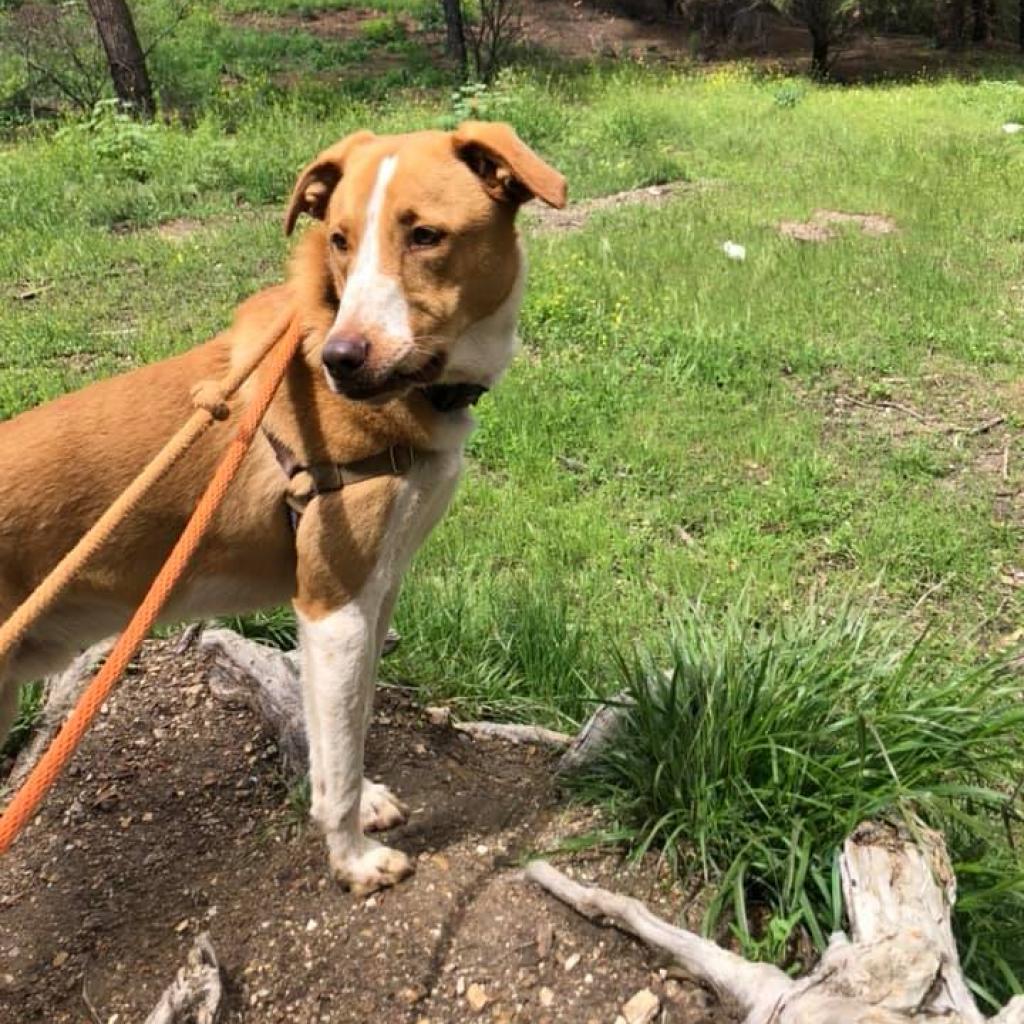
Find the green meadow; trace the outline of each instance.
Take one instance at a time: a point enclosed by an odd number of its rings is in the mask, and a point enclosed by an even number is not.
[[[227,323],[238,301],[282,276],[289,250],[280,215],[298,169],[323,146],[357,127],[386,131],[451,126],[466,114],[505,120],[567,176],[574,201],[684,181],[668,201],[605,206],[572,231],[523,218],[531,277],[521,325],[522,351],[503,383],[480,404],[464,481],[451,512],[412,565],[396,615],[403,642],[383,672],[468,715],[537,721],[571,730],[605,697],[645,677],[633,654],[679,668],[680,686],[731,680],[721,712],[731,714],[743,657],[774,631],[800,644],[764,677],[794,711],[786,736],[832,728],[866,692],[856,672],[885,676],[879,714],[898,741],[925,750],[931,726],[904,733],[899,697],[913,698],[917,724],[930,722],[929,686],[946,710],[961,697],[974,744],[999,746],[971,814],[995,816],[1018,771],[1014,688],[990,659],[1017,643],[1024,583],[1024,389],[1024,134],[1005,134],[1003,123],[1024,120],[1024,71],[1000,64],[975,77],[838,88],[731,65],[705,70],[533,63],[504,72],[489,90],[459,93],[384,3],[379,25],[346,42],[247,25],[204,8],[157,55],[182,103],[156,124],[135,125],[110,110],[44,125],[11,124],[0,147],[0,419],[89,381],[196,345]],[[586,789],[613,808],[619,839],[671,849],[680,834],[653,825],[698,794],[713,809],[722,791],[679,768],[674,789],[646,792],[641,774],[684,755],[669,742],[688,721],[674,693],[629,756]],[[928,760],[907,766],[914,784],[842,804],[842,820],[899,807],[905,798],[963,824],[967,788],[930,803]],[[935,725],[951,748],[944,786],[982,785],[946,717]],[[1020,944],[977,963],[997,995],[1016,988]],[[829,237],[805,242],[790,235],[819,211],[876,216],[875,229],[822,219]],[[822,844],[807,854],[824,907],[835,834],[814,818]],[[852,643],[841,625],[850,608],[869,607],[885,643]],[[1020,910],[1022,867],[1010,856],[993,899]],[[700,870],[735,883],[739,853],[726,846]],[[251,632],[288,638],[286,613],[251,619]],[[825,921],[780,898],[770,904],[796,926]],[[378,78],[358,69],[386,51],[402,61]],[[960,863],[970,860],[986,827],[965,828]],[[888,655],[927,635],[913,667]],[[850,659],[822,650],[818,626]],[[224,64],[240,73],[232,89],[218,80]],[[835,707],[822,709],[823,686],[835,687]],[[744,246],[745,260],[729,258],[724,243]],[[737,751],[762,743],[738,732]],[[258,9],[238,0],[234,16]]]

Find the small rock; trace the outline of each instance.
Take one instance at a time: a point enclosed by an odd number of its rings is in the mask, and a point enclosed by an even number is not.
[[[318,922],[314,918],[310,918],[307,922],[305,928],[306,932],[311,932],[315,931],[318,927]]]
[[[729,259],[736,261],[744,261],[746,257],[746,249],[743,245],[730,241],[726,241],[721,248]]]
[[[446,707],[438,706],[428,706],[425,710],[425,714],[432,725],[439,726],[445,726],[449,724],[451,720],[451,709]]]
[[[466,983],[464,977],[461,976],[457,979],[455,989],[456,995],[461,997],[466,992]]]
[[[649,988],[643,988],[633,995],[622,1008],[622,1016],[626,1024],[651,1024],[657,1015],[660,1008],[660,1000]]]
[[[477,983],[471,983],[466,990],[466,1000],[471,1009],[476,1013],[480,1013],[488,1004],[491,1000],[483,987]]]
[[[409,986],[400,990],[397,994],[399,1000],[407,1005],[413,1005],[426,997],[426,991],[422,988],[418,986]]]
[[[551,1006],[554,1000],[554,993],[551,988],[544,986],[539,991],[538,998],[541,1006],[547,1008]]]
[[[54,957],[52,961],[52,966],[59,969],[61,967],[67,962],[69,955],[66,951],[59,951]]]
[[[184,919],[176,925],[174,930],[178,933],[182,933],[188,929],[189,925],[189,919]]]
[[[566,958],[563,965],[566,972],[570,972],[580,963],[581,957],[580,953],[575,953]]]

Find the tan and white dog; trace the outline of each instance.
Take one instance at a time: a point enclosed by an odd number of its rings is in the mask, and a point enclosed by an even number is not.
[[[405,809],[387,788],[363,779],[364,736],[370,718],[376,666],[404,568],[446,508],[460,474],[463,445],[473,423],[466,407],[499,378],[513,355],[525,266],[514,223],[520,204],[534,197],[559,208],[566,200],[565,180],[501,124],[469,122],[452,131],[383,136],[357,132],[320,154],[298,178],[285,218],[289,234],[303,212],[319,221],[298,244],[287,283],[259,293],[242,304],[230,329],[186,354],[104,381],[0,424],[0,621],[6,618],[177,429],[191,411],[191,390],[198,381],[221,378],[289,306],[295,309],[303,336],[302,357],[293,361],[230,495],[166,614],[168,621],[237,613],[293,601],[300,628],[304,703],[309,738],[313,817],[325,832],[332,872],[345,884],[362,893],[396,882],[412,870],[408,858],[363,834],[402,822]],[[10,728],[20,683],[58,669],[86,646],[122,628],[183,526],[231,433],[230,424],[211,430],[173,475],[161,483],[0,669],[0,740]],[[252,380],[234,402],[235,412],[252,394]]]

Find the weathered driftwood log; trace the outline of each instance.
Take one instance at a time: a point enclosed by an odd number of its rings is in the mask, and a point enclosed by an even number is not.
[[[683,969],[712,990],[748,1024],[905,1024],[909,1020],[947,1024],[980,1024],[984,1021],[963,978],[950,924],[955,895],[955,880],[941,836],[919,824],[909,828],[869,822],[858,827],[845,842],[841,862],[844,899],[850,923],[850,937],[837,932],[812,973],[795,981],[773,966],[750,962],[708,940],[657,918],[640,901],[573,881],[544,861],[531,863],[525,875],[588,918],[603,919],[672,956]],[[1000,1024],[1024,1024],[1024,998],[1016,997],[993,1019]]]
[[[305,771],[308,757],[299,677],[300,661],[298,652],[285,652],[242,636],[229,629],[206,629],[197,640],[198,649],[210,656],[211,664],[209,679],[212,692],[225,701],[245,704],[255,710],[277,737],[278,745],[288,769],[297,772]],[[485,722],[451,722],[453,728],[474,737],[499,739],[516,744],[529,743],[556,748],[567,747],[573,739],[566,734],[538,726]],[[384,653],[389,653],[398,643],[398,635],[389,631]]]
[[[223,997],[223,985],[220,967],[208,933],[203,933],[198,936],[194,945],[188,954],[185,966],[180,968],[175,979],[164,992],[155,1008],[146,1019],[145,1024],[215,1024],[220,1019]]]
[[[629,693],[623,692],[597,708],[573,739],[559,761],[557,771],[560,776],[577,773],[591,766],[601,753],[614,741],[626,719],[633,700]]]
[[[48,677],[44,683],[44,706],[30,740],[20,752],[4,784],[8,790],[15,791],[25,779],[49,745],[83,690],[112,648],[114,639],[109,638],[94,645],[81,654],[61,673]]]
[[[298,773],[305,772],[308,762],[308,746],[305,732],[297,652],[285,652],[243,637],[229,629],[206,629],[198,639],[198,649],[210,656],[209,684],[214,695],[230,703],[240,703],[252,707],[266,722],[275,735],[286,769]]]

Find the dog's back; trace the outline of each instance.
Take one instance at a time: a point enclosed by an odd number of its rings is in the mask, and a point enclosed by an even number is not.
[[[193,411],[191,389],[198,381],[222,377],[236,348],[245,344],[246,324],[236,324],[232,330],[184,354],[94,384],[0,423],[0,458],[5,484],[0,496],[0,622],[5,621],[172,436]],[[155,486],[137,511],[117,530],[109,545],[80,573],[54,607],[31,631],[0,671],[0,718],[0,743],[7,731],[17,684],[61,669],[80,649],[120,629],[181,530],[230,433],[230,424],[209,430],[169,476]],[[206,562],[219,554],[206,551]],[[225,514],[239,516],[229,506]]]

